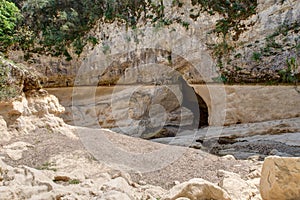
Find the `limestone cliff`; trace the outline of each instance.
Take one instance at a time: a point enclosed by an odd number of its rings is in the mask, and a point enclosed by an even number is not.
[[[240,5],[240,10],[235,11],[239,14],[234,14],[236,3],[228,4],[223,13],[217,8],[205,4],[201,1],[176,1],[166,0],[156,2],[162,9],[163,20],[157,21],[148,16],[157,16],[150,5],[146,5],[145,9],[139,13],[139,19],[133,26],[129,26],[127,21],[123,19],[109,20],[100,19],[88,34],[97,39],[98,45],[86,45],[79,57],[69,51],[74,60],[66,61],[64,57],[41,56],[33,53],[31,58],[25,62],[23,52],[13,51],[8,55],[15,61],[24,62],[43,76],[42,84],[47,87],[56,87],[78,85],[98,85],[121,84],[117,81],[122,77],[126,80],[131,79],[130,83],[139,81],[131,78],[146,71],[143,66],[151,64],[164,65],[180,72],[189,83],[217,82],[221,81],[235,83],[269,83],[286,82],[293,83],[296,79],[299,63],[299,53],[300,3],[296,0],[285,1],[273,0],[260,0],[252,4],[253,8],[245,8],[246,3]],[[160,80],[150,80],[156,82]]]
[[[159,127],[177,128],[181,125],[197,128],[202,125],[226,125],[298,117],[298,93],[292,86],[280,89],[265,90],[260,87],[254,87],[250,90],[226,87],[213,87],[211,83],[255,83],[268,84],[283,83],[296,84],[299,77],[299,34],[300,2],[295,0],[285,1],[231,1],[208,1],[177,1],[166,0],[162,1],[153,1],[153,5],[145,4],[143,9],[138,9],[136,13],[129,13],[126,19],[122,16],[115,15],[111,18],[105,17],[97,20],[92,28],[85,34],[96,39],[97,43],[85,45],[80,56],[76,55],[74,48],[68,46],[68,54],[74,59],[70,60],[61,55],[58,57],[31,52],[31,57],[16,48],[9,52],[9,57],[18,62],[22,62],[41,76],[41,84],[45,87],[95,86],[85,90],[77,89],[67,92],[73,97],[67,97],[67,94],[61,94],[60,98],[67,111],[63,117],[68,122],[78,122],[78,125],[91,126],[99,125],[106,128],[117,128],[126,129],[135,127],[134,133],[140,135],[139,128],[150,129],[151,135]],[[105,94],[100,97],[97,86],[109,86],[115,85],[122,86],[110,92],[115,98]],[[135,90],[131,85],[155,86],[157,88],[140,92]],[[176,84],[181,93],[172,90],[161,92],[159,86],[170,88]],[[164,136],[174,135],[178,129],[166,133],[162,132]],[[187,88],[192,91],[193,99],[186,95]],[[128,23],[128,17],[136,19],[134,23]],[[282,98],[285,106],[277,106]],[[193,87],[182,87],[187,83]],[[198,120],[199,115],[205,118]],[[105,88],[102,93],[108,93]],[[286,98],[285,93],[291,98]],[[196,105],[192,109],[191,104]]]

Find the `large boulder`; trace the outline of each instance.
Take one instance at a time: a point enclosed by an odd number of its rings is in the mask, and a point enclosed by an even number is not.
[[[204,200],[208,199],[219,200],[231,200],[231,199],[227,193],[227,192],[218,186],[205,180],[198,178],[194,178],[196,179],[191,179],[190,181],[174,186],[168,193],[165,198],[167,200],[174,200],[180,198],[187,198],[191,200]]]
[[[281,200],[300,199],[300,158],[287,158],[272,156],[266,158],[263,165],[260,184],[260,189],[261,195],[264,200]]]

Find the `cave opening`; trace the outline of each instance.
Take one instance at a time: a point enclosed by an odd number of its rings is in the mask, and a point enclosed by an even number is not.
[[[193,87],[189,86],[187,82],[182,78],[179,79],[181,86],[181,88],[183,96],[182,106],[187,108],[188,109],[192,112],[194,116],[192,128],[197,129],[203,128],[209,125],[209,121],[208,120],[209,116],[208,107],[204,100],[201,96],[197,94]]]

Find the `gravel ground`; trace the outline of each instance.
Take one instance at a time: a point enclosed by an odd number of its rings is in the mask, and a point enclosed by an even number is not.
[[[138,182],[142,181],[148,184],[161,186],[167,189],[173,186],[175,181],[183,182],[195,177],[202,178],[215,183],[219,181],[218,170],[224,170],[237,173],[244,177],[255,167],[260,166],[261,162],[245,160],[234,160],[220,157],[195,149],[165,145],[126,136],[103,130],[87,129],[78,128],[76,134],[84,132],[88,136],[94,132],[105,137],[111,144],[128,153],[132,153],[136,155],[143,155],[160,150],[170,152],[183,152],[164,167],[159,169],[154,168],[153,171],[142,172],[131,170],[131,176],[134,181]],[[25,165],[30,167],[39,168],[49,161],[50,158],[60,154],[72,153],[78,150],[86,152],[86,156],[96,160],[95,156],[92,151],[87,151],[87,147],[81,139],[71,139],[66,136],[45,131],[37,131],[30,134],[17,137],[8,142],[0,142],[0,150],[4,146],[15,142],[20,141],[32,144],[34,146],[23,152],[22,158],[16,161],[12,160],[6,155],[1,153],[5,158],[6,163],[12,166]],[[104,155],[112,152],[102,146],[98,145],[97,149]],[[160,162],[165,162],[165,158],[155,157],[156,161]],[[135,165],[136,160],[126,160],[126,162]],[[104,161],[98,159],[101,164],[108,164]],[[154,163],[143,163],[146,165],[151,165]],[[120,158],[120,162],[127,157]],[[111,171],[116,171],[112,167]]]

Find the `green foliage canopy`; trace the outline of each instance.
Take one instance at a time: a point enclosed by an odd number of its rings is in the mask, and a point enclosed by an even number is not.
[[[49,53],[54,56],[65,55],[67,59],[72,59],[68,51],[68,47],[72,47],[78,55],[82,52],[84,46],[89,42],[93,44],[97,44],[97,38],[87,35],[87,32],[93,28],[97,20],[102,19],[108,21],[112,21],[118,19],[124,21],[131,26],[135,26],[138,20],[141,16],[141,11],[146,9],[146,4],[150,4],[148,1],[132,0],[108,0],[104,1],[86,0],[26,0],[22,1],[13,1],[22,7],[22,13],[25,19],[21,27],[30,27],[29,30],[33,32],[34,40],[29,39],[24,32],[24,28],[21,32],[19,39],[19,43],[22,49],[29,52]]]
[[[62,0],[0,0],[2,2],[12,1],[20,8],[23,16],[23,20],[19,25],[18,31],[15,35],[15,40],[21,49],[28,53],[28,58],[30,52],[51,54],[53,56],[57,56],[64,55],[69,60],[72,58],[69,52],[70,46],[79,56],[85,45],[89,42],[94,45],[98,43],[97,39],[91,35],[87,34],[94,26],[97,20],[101,19],[110,22],[115,20],[119,20],[134,28],[136,27],[138,21],[142,18],[150,19],[153,24],[162,24],[169,25],[174,21],[181,24],[188,29],[189,23],[176,19],[171,20],[165,17],[163,1],[143,0]],[[212,14],[217,12],[225,17],[218,21],[215,30],[216,33],[221,35],[225,38],[228,33],[232,31],[236,33],[234,36],[236,40],[245,27],[241,27],[239,22],[253,14],[257,5],[257,1],[249,0],[191,0],[194,5],[200,5],[202,9]],[[9,18],[14,25],[7,31],[6,36],[10,36],[10,42],[12,38],[12,32],[17,22],[16,17]],[[179,0],[176,5],[182,6]],[[15,12],[19,10],[15,7]],[[1,8],[3,7],[1,2]]]
[[[15,5],[14,3],[6,1],[7,0],[0,0],[0,51],[5,51],[8,46],[13,43],[14,38],[13,36],[17,23],[21,16],[20,11]]]

